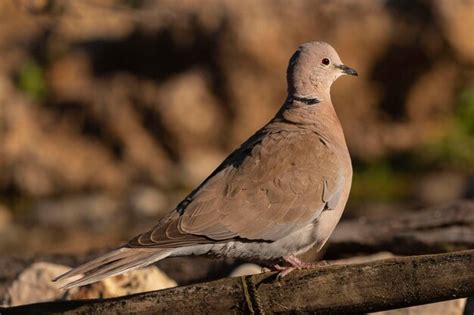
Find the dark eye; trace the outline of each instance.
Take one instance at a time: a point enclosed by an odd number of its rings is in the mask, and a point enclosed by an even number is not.
[[[323,65],[327,65],[326,66],[330,64],[330,62],[329,58],[323,58],[321,62]]]

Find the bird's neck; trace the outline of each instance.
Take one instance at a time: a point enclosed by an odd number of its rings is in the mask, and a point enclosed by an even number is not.
[[[319,80],[300,80],[294,79],[288,86],[287,90],[289,98],[294,97],[292,98],[297,98],[297,97],[305,99],[319,99],[320,101],[325,100],[330,100],[330,85],[324,84]]]
[[[286,102],[300,102],[307,105],[316,105],[320,103],[321,103],[321,99],[315,96],[301,96],[294,94],[290,95],[289,95]]]
[[[298,125],[299,127],[311,130],[323,136],[345,145],[345,140],[342,131],[342,127],[332,104],[330,97],[325,99],[319,97],[308,99],[298,100],[290,95],[284,105],[275,118],[278,121],[286,122],[290,124]],[[314,104],[306,104],[309,102]],[[314,101],[315,98],[319,101]]]

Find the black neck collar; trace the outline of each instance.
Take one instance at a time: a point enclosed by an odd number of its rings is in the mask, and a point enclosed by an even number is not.
[[[307,105],[313,105],[317,104],[321,102],[321,100],[315,97],[302,97],[294,95],[290,95],[288,98],[288,99],[290,102],[295,100],[303,103]]]

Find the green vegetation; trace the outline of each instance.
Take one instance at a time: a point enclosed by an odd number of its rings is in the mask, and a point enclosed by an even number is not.
[[[470,174],[474,174],[474,87],[470,87],[462,92],[459,98],[456,111],[449,124],[446,134],[442,137],[429,142],[422,146],[418,151],[421,163],[430,165],[433,167],[451,169]]]
[[[47,90],[46,82],[44,76],[44,72],[41,66],[34,60],[30,60],[22,66],[18,74],[17,79],[17,87],[35,101],[41,101],[45,98]]]
[[[410,197],[416,177],[425,172],[440,170],[451,170],[467,174],[474,175],[474,86],[464,90],[459,96],[455,112],[447,125],[445,133],[439,138],[431,139],[412,151],[392,155],[388,158],[367,164],[359,162],[355,164],[351,200],[356,202],[368,200],[386,202],[405,200]]]
[[[383,161],[379,161],[365,166],[355,167],[354,172],[352,192],[351,193],[351,197],[355,202],[366,200],[386,202],[399,200],[407,198],[410,190],[409,179],[407,175],[394,169],[389,161],[385,160]]]

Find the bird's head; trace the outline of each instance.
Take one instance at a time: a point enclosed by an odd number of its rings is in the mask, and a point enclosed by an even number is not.
[[[358,76],[357,72],[353,69],[345,65],[341,60],[338,54],[332,46],[324,42],[318,41],[302,44],[291,58],[289,63],[287,72],[288,90],[289,96],[308,98],[321,98],[328,97],[330,88],[333,82],[339,77],[344,74]]]

